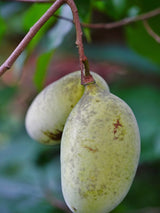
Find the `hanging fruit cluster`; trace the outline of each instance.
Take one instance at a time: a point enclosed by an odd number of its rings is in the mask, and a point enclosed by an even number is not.
[[[61,142],[61,175],[62,189],[65,201],[72,212],[83,213],[105,213],[109,212],[119,204],[126,195],[131,185],[136,172],[140,153],[140,138],[138,126],[134,114],[128,105],[122,100],[116,96],[109,92],[109,88],[104,79],[97,74],[92,72],[91,73],[97,83],[89,84],[84,86],[80,84],[80,70],[64,77],[45,88],[35,99],[28,110],[26,117],[26,128],[30,136],[41,143],[53,145]]]

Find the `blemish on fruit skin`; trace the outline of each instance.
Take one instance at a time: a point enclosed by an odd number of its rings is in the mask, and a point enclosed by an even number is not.
[[[76,212],[78,210],[74,207],[71,208]]]
[[[86,185],[86,188],[84,189],[79,189],[79,193],[81,197],[86,199],[91,196],[95,199],[93,200],[97,200],[98,198],[99,197],[104,195],[105,193],[106,195],[105,189],[106,191],[106,185],[104,188],[104,185],[101,185],[101,186],[97,188],[95,184],[89,184],[91,185]]]
[[[95,149],[88,146],[85,146],[83,147],[94,153],[98,151],[98,149],[96,147]]]
[[[56,140],[56,141],[60,140],[62,135],[62,131],[61,131],[57,129],[56,128],[56,132],[54,133],[47,131],[43,131],[43,134],[50,138],[52,140]]]
[[[114,127],[114,134],[117,132],[118,128],[118,127],[122,127],[122,125],[119,120],[118,118],[116,122],[117,123],[113,123]]]
[[[120,139],[121,141],[123,139],[124,135],[124,131],[122,127],[124,126],[120,123],[120,119],[117,119],[115,123],[113,123],[114,129],[113,130],[114,136],[114,140]]]

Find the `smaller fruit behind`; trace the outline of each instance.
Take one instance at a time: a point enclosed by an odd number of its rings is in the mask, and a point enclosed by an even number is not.
[[[80,81],[81,77],[80,71],[76,71],[63,77],[55,82],[54,82],[41,91],[36,97],[33,101],[27,112],[25,121],[26,129],[31,138],[41,143],[49,145],[53,145],[59,143],[60,143],[61,137],[66,120],[69,114],[73,108],[77,103],[82,96],[84,92],[84,86],[82,86]],[[99,86],[109,92],[109,88],[104,79],[95,73],[91,72],[95,80]]]
[[[137,123],[133,113],[129,106],[119,98],[112,94],[100,88],[95,84],[85,86],[85,91],[82,97],[71,112],[64,127],[61,144],[61,176],[63,196],[69,208],[75,213],[108,213],[120,203],[126,195],[132,183],[138,164],[140,152],[140,137]]]

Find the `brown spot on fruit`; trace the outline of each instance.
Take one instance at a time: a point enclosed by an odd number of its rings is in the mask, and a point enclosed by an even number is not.
[[[114,140],[120,139],[118,140],[123,140],[125,132],[124,133],[124,128],[121,128],[124,126],[120,123],[120,119],[117,119],[115,123],[113,123],[114,127],[113,131],[114,135]]]
[[[47,131],[43,131],[43,134],[50,138],[52,140],[57,140],[57,141],[61,139],[62,133],[62,131],[56,129],[55,133],[54,133]]]
[[[96,147],[95,149],[88,146],[85,146],[83,147],[94,153],[98,151],[98,149]]]
[[[76,211],[78,210],[74,207],[71,208],[75,211]]]
[[[118,118],[116,122],[117,123],[113,123],[114,127],[114,134],[116,134],[119,127],[122,127],[122,125],[119,120]]]

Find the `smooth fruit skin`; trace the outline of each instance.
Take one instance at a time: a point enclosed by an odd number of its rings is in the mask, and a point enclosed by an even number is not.
[[[62,137],[61,146],[61,177],[63,196],[68,206],[73,212],[80,213],[105,213],[109,212],[119,204],[126,195],[132,183],[138,164],[140,152],[140,138],[139,131],[136,120],[131,110],[127,104],[119,98],[112,94],[107,93],[96,85],[87,85],[83,96],[72,111],[69,116],[65,125]]]
[[[33,101],[27,112],[25,122],[26,129],[31,138],[41,143],[48,145],[52,145],[60,143],[62,132],[67,118],[69,114],[73,108],[82,96],[84,92],[84,86],[81,85],[80,80],[80,71],[76,71],[63,77],[59,80],[51,84],[41,91],[36,97]],[[109,88],[104,79],[95,73],[91,72],[96,81],[98,85],[104,89],[109,92]]]

